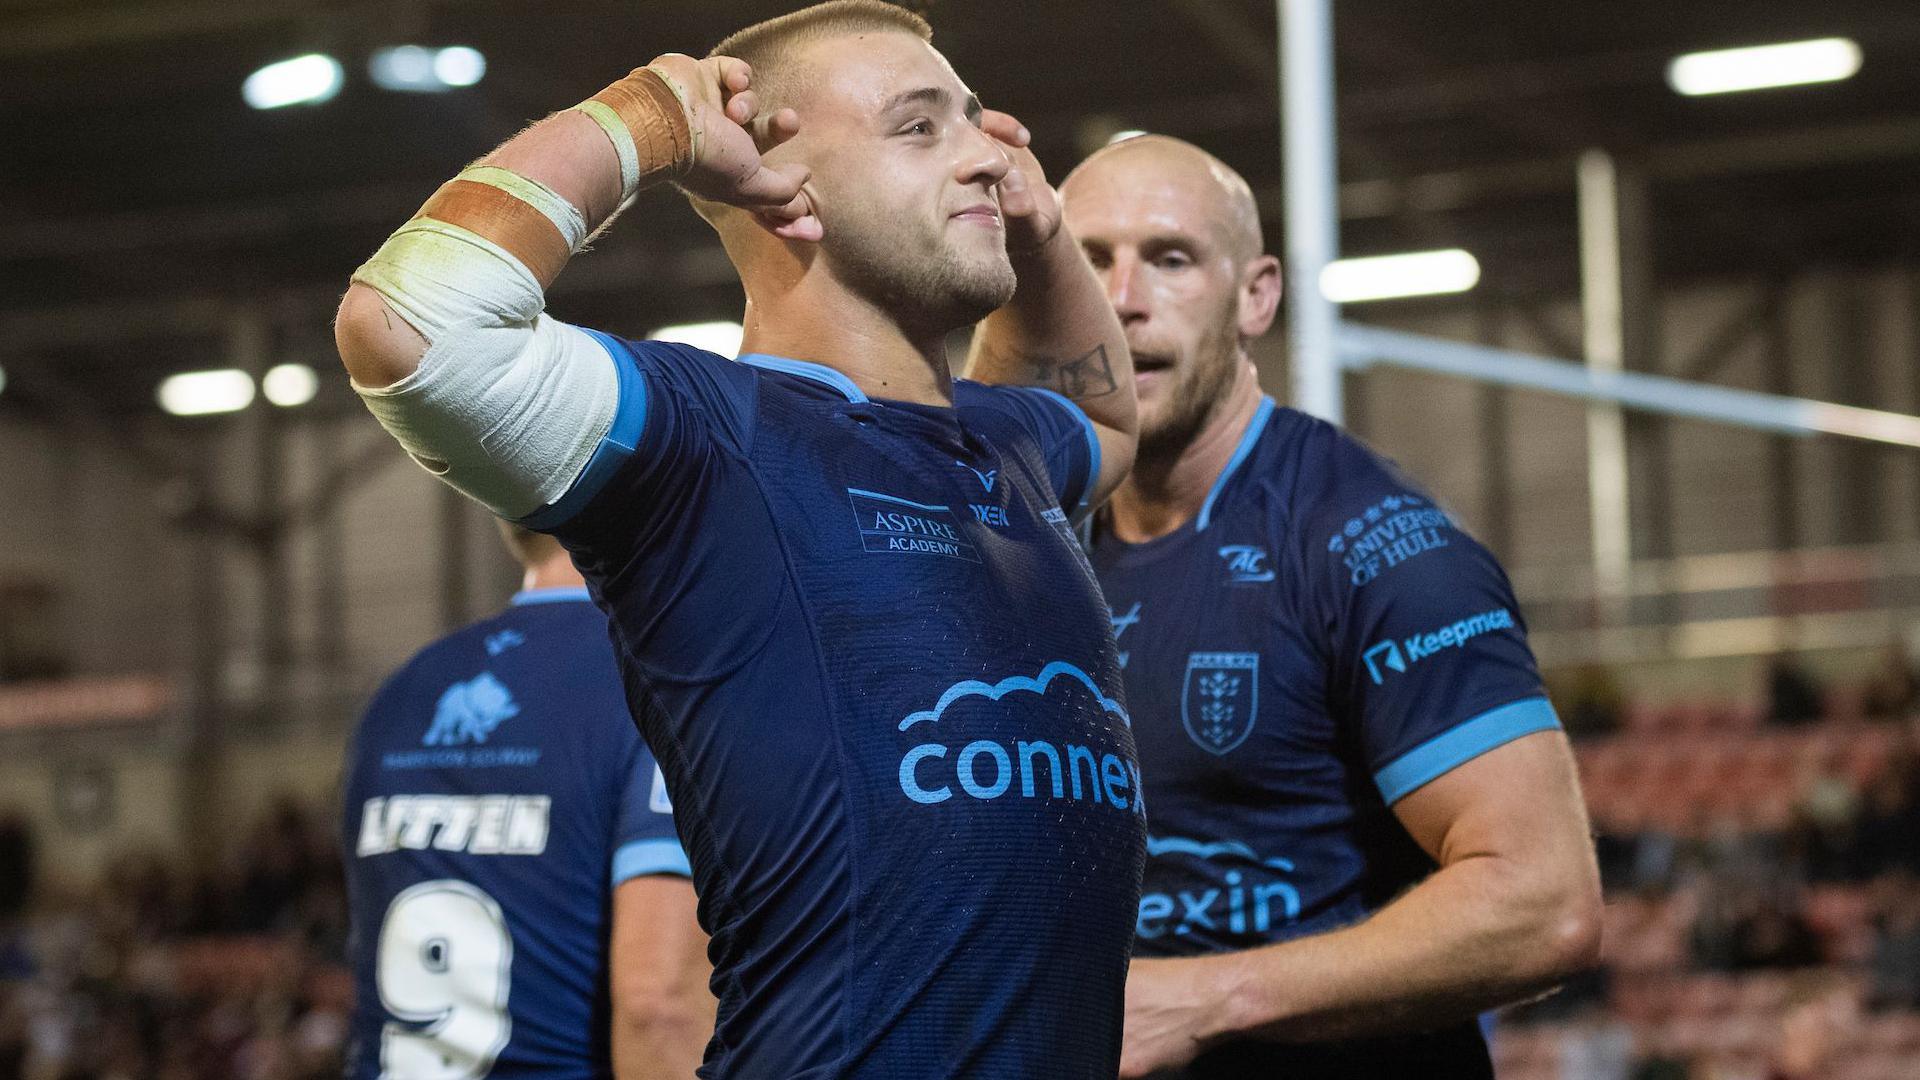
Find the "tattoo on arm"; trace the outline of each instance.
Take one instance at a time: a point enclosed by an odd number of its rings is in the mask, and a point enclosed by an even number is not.
[[[1028,364],[1032,383],[1053,388],[1070,399],[1079,400],[1102,396],[1119,389],[1105,345],[1097,343],[1091,350],[1071,359],[1059,360],[1043,356],[1026,356],[1021,358]]]

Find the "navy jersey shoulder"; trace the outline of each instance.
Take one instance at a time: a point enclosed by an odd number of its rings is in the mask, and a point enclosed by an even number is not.
[[[1144,844],[1139,778],[1104,605],[1068,519],[1098,471],[1097,442],[1078,408],[1042,391],[956,384],[952,408],[871,399],[837,370],[802,361],[751,354],[736,361],[677,346],[603,339],[624,373],[614,464],[583,479],[541,522],[569,547],[610,619],[631,707],[665,772],[712,940],[719,1019],[706,1073],[725,1076],[1111,1077],[1117,1065],[1124,980]]]
[[[522,593],[508,611],[432,643],[401,668],[374,696],[359,726],[347,764],[343,831],[354,938],[350,951],[357,985],[350,1076],[414,1075],[423,1062],[457,1060],[480,1076],[598,1077],[608,1074],[606,951],[612,887],[639,874],[689,873],[653,760],[628,717],[603,618],[579,588]]]
[[[1398,468],[1337,428],[1268,401],[1264,401],[1194,521],[1165,537],[1135,546],[1096,529],[1090,556],[1112,608],[1150,805],[1149,863],[1136,925],[1140,955],[1180,955],[1240,949],[1350,924],[1376,910],[1434,868],[1393,816],[1392,804],[1440,774],[1521,734],[1554,727],[1506,578],[1493,557]],[[1484,1074],[1485,1046],[1464,1029],[1409,1043],[1345,1043],[1327,1062],[1438,1055],[1468,1075]],[[1254,1045],[1213,1054],[1194,1075],[1224,1078],[1277,1067],[1319,1077],[1312,1057]]]

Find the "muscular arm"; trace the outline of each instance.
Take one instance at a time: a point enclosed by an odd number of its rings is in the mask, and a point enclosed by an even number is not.
[[[990,112],[982,123],[1002,141],[1014,164],[1001,186],[1001,200],[1009,231],[1009,246],[1019,283],[1013,299],[977,327],[966,372],[980,382],[1046,387],[1074,401],[1094,424],[1101,446],[1101,470],[1088,501],[1097,506],[1131,470],[1138,432],[1132,361],[1121,325],[1084,253],[1060,220],[1058,196],[1048,184],[1012,117]]]
[[[1407,830],[1440,865],[1433,874],[1366,921],[1344,929],[1242,952],[1190,959],[1135,961],[1129,984],[1124,1076],[1138,1076],[1186,1060],[1210,1043],[1233,1038],[1312,1041],[1427,1029],[1473,1017],[1486,1009],[1540,994],[1597,961],[1601,899],[1587,823],[1567,742],[1557,730],[1526,735],[1462,764],[1405,797],[1393,808]]]
[[[767,166],[746,127],[758,110],[746,64],[725,57],[698,61],[669,54],[606,88],[591,101],[537,123],[447,183],[355,273],[336,320],[336,340],[345,366],[371,411],[423,466],[504,517],[519,519],[553,505],[585,468],[619,413],[618,375],[609,357],[587,333],[544,316],[544,291],[583,243],[641,188],[670,178],[709,199],[752,208],[779,229],[804,216],[804,168]],[[785,141],[798,127],[792,110],[780,110],[766,127],[771,142]]]
[[[690,881],[670,875],[649,875],[628,880],[615,888],[610,953],[612,1018],[611,1031],[613,1068],[617,1080],[689,1080],[700,1063],[714,1027],[716,1004],[706,984],[711,970],[706,955],[707,938],[695,920],[695,895]]]
[[[589,233],[607,222],[619,205],[621,193],[620,165],[615,149],[595,122],[581,113],[566,110],[537,122],[480,160],[478,164],[498,166],[543,183],[578,209]],[[346,369],[357,384],[371,389],[389,386],[415,371],[429,341],[391,307],[372,286],[357,280],[349,286],[335,321],[336,343]],[[571,255],[570,251],[556,263],[543,263],[527,267],[543,292]],[[441,272],[458,272],[450,267]]]

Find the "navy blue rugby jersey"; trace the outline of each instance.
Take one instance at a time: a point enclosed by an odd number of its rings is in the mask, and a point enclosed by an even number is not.
[[[1111,605],[1146,783],[1150,854],[1136,928],[1138,956],[1178,956],[1243,949],[1358,922],[1435,869],[1391,812],[1392,803],[1456,766],[1524,734],[1558,727],[1537,673],[1509,582],[1493,557],[1399,470],[1338,429],[1266,399],[1195,519],[1171,535],[1131,545],[1095,528],[1091,559]],[[1474,1024],[1431,1034],[1308,1047],[1242,1043],[1211,1053],[1193,1067],[1195,1078],[1489,1076],[1488,1052]]]
[[[610,1077],[607,972],[612,886],[645,874],[689,875],[662,777],[628,715],[603,616],[580,587],[522,591],[507,610],[431,644],[394,675],[373,698],[356,734],[345,772],[344,831],[356,994],[348,1077]]]
[[[1063,507],[1078,507],[1098,473],[1098,444],[1083,412],[1049,391],[956,383],[952,408],[868,399],[843,373],[812,363],[754,354],[735,361],[688,347],[599,336],[622,378],[620,411],[600,452],[565,498],[528,521],[566,542],[610,619],[633,710],[665,773],[712,942],[719,1024],[701,1075],[739,1080],[811,1078],[1110,1080],[1117,1067],[1126,970],[1145,850],[1140,782],[1106,609]]]

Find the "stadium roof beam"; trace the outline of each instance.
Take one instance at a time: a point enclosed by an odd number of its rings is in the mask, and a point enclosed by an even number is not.
[[[1340,354],[1348,367],[1358,368],[1385,364],[1591,400],[1615,401],[1635,410],[1733,425],[1791,436],[1834,435],[1920,449],[1920,416],[1758,392],[1630,371],[1603,371],[1551,357],[1444,340],[1345,321],[1338,329]]]

